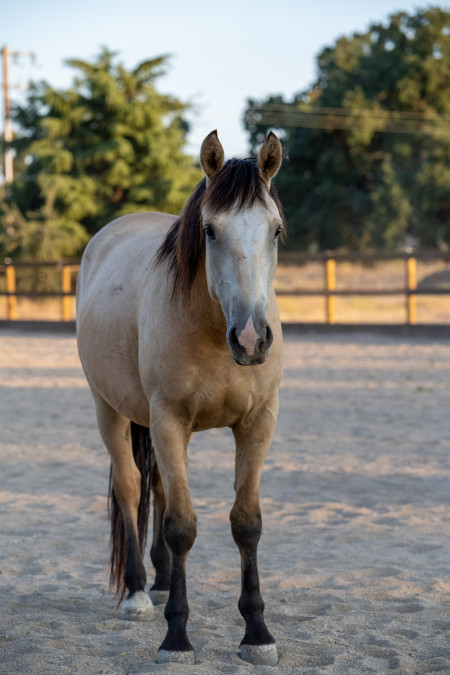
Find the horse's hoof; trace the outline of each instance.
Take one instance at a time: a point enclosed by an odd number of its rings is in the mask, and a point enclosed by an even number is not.
[[[149,591],[149,595],[153,605],[157,605],[166,604],[168,600],[169,596],[169,590],[159,590],[153,589]]]
[[[193,650],[183,651],[169,651],[164,649],[160,649],[158,653],[158,664],[169,663],[173,663],[194,664],[195,659]]]
[[[276,643],[261,645],[254,645],[242,644],[240,647],[240,655],[242,659],[254,665],[276,665],[278,662],[278,657]]]
[[[150,613],[153,607],[152,601],[144,591],[138,591],[124,601],[122,608],[122,615],[124,619],[137,621],[144,620]]]

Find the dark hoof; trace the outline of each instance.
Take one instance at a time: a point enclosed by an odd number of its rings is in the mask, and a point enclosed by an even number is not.
[[[254,665],[276,665],[278,662],[278,657],[276,643],[264,645],[248,645],[244,644],[240,646],[240,655],[242,659]]]
[[[154,606],[164,604],[166,604],[168,600],[169,596],[169,590],[162,590],[150,589],[149,594],[150,598]]]
[[[194,652],[193,650],[185,651],[169,651],[164,649],[160,649],[158,653],[158,664],[169,663],[173,663],[194,664],[195,661]]]

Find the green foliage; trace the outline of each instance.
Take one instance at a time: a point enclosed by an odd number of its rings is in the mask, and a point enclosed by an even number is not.
[[[128,72],[108,49],[104,49],[94,63],[71,59],[68,64],[79,72],[72,87],[66,90],[56,90],[44,82],[32,86],[26,104],[15,109],[15,122],[20,130],[14,142],[17,155],[15,162],[16,179],[5,191],[5,197],[0,203],[0,256],[52,258],[79,256],[90,237],[110,220],[128,213],[153,210],[179,213],[193,187],[202,175],[193,162],[183,151],[188,127],[183,116],[189,107],[176,98],[158,93],[153,83],[164,71],[167,61],[165,56],[143,62]]]
[[[289,244],[294,247],[327,249],[368,247],[391,248],[402,246],[410,239],[424,246],[450,246],[450,126],[434,133],[382,133],[374,115],[395,111],[435,117],[450,114],[450,13],[436,7],[411,15],[401,12],[392,16],[387,25],[373,24],[366,33],[338,39],[334,46],[325,48],[318,57],[318,78],[311,90],[298,94],[289,104],[279,97],[269,97],[262,102],[249,101],[245,120],[253,152],[269,129],[279,127],[289,158],[276,182],[289,222]],[[274,107],[283,103],[288,111],[311,110],[315,108],[344,109],[360,115],[362,122],[345,129],[299,128],[278,121],[274,124],[256,120],[248,114],[254,106]]]

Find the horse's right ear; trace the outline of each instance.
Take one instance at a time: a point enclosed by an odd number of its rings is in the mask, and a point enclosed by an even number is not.
[[[224,163],[224,150],[218,138],[217,131],[216,129],[207,135],[201,146],[200,161],[203,169],[208,179],[212,181],[222,168]]]
[[[271,131],[270,131],[260,150],[258,157],[258,166],[260,174],[270,188],[271,179],[278,171],[282,162],[282,146],[277,136]]]

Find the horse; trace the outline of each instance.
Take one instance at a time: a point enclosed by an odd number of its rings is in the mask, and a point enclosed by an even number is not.
[[[111,523],[110,584],[116,588],[125,618],[142,619],[151,611],[153,604],[164,603],[167,634],[158,651],[158,662],[194,663],[194,650],[186,631],[189,610],[186,592],[186,561],[196,536],[196,517],[189,493],[187,448],[192,432],[220,427],[231,427],[235,441],[235,500],[230,514],[231,532],[241,556],[241,592],[238,606],[245,623],[245,634],[240,646],[241,658],[253,664],[277,664],[277,644],[266,626],[257,565],[257,549],[262,527],[259,497],[260,474],[273,436],[278,413],[278,392],[282,370],[282,331],[272,283],[277,262],[278,241],[285,236],[285,218],[272,180],[282,163],[282,146],[274,132],[269,133],[255,159],[224,159],[224,150],[215,130],[204,139],[199,157],[205,176],[192,193],[180,217],[153,211],[122,216],[100,230],[89,242],[83,256],[77,282],[77,340],[80,359],[93,396],[100,435],[111,457],[109,507]],[[153,538],[150,553],[156,578],[148,594],[143,560],[152,492],[153,496]]]

